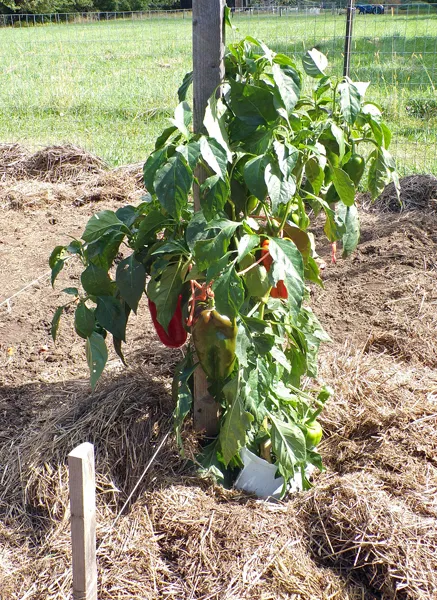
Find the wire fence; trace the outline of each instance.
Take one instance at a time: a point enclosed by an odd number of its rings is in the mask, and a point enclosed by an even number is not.
[[[74,143],[101,156],[114,165],[144,160],[173,111],[177,101],[176,91],[185,73],[191,69],[191,12],[187,10],[113,13],[83,13],[48,15],[0,15],[0,74],[0,141],[5,142],[21,142],[34,147],[52,143]],[[372,82],[367,96],[381,105],[393,134],[393,150],[401,173],[426,172],[437,173],[437,4],[381,5],[377,11],[360,4],[355,11],[351,49],[350,72],[352,80]],[[227,42],[249,35],[261,38],[277,51],[285,52],[299,61],[305,51],[315,46],[329,57],[331,73],[342,75],[346,11],[331,4],[316,6],[275,6],[235,10],[232,19],[237,30],[227,30]]]

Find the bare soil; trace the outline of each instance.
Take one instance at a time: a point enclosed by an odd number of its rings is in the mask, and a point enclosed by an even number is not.
[[[264,503],[198,478],[179,455],[172,434],[114,529],[111,525],[164,434],[171,430],[171,372],[181,353],[162,348],[154,333],[145,304],[130,322],[126,349],[127,371],[112,353],[106,375],[94,395],[90,391],[83,342],[75,336],[70,318],[63,318],[56,347],[50,339],[50,321],[55,308],[67,299],[59,290],[72,284],[77,266],[70,260],[53,290],[50,285],[48,257],[54,246],[80,236],[89,217],[97,211],[140,201],[139,168],[109,173],[102,164],[70,149],[61,162],[62,150],[33,158],[20,147],[7,147],[0,162],[0,466],[0,598],[42,600],[69,597],[71,582],[66,455],[78,442],[91,441],[95,444],[98,485],[99,598],[246,599],[421,599],[437,599],[437,349],[437,214],[432,205],[398,213],[366,208],[361,209],[362,233],[359,248],[351,258],[331,265],[329,244],[317,249],[326,262],[323,289],[312,288],[312,307],[333,340],[321,351],[320,376],[337,390],[322,419],[325,437],[320,449],[328,469],[314,478],[314,489],[277,504]],[[188,428],[186,434],[188,448],[194,441]]]

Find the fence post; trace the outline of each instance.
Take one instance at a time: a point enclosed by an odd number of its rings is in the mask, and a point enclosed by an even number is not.
[[[224,16],[225,0],[193,0],[192,12],[193,44],[193,124],[195,133],[204,131],[203,121],[208,100],[222,80],[224,75]],[[196,431],[204,431],[208,437],[216,435],[218,430],[218,405],[208,392],[207,380],[202,370],[198,368],[194,374],[194,403],[193,420]],[[194,210],[200,210],[200,189],[195,185],[194,190]],[[205,180],[205,173],[200,169],[195,172],[200,183]]]
[[[71,524],[73,583],[73,600],[97,600],[96,534],[95,484],[94,451],[93,445],[89,443],[84,443],[76,447],[68,456]]]
[[[346,23],[345,45],[344,48],[344,58],[343,77],[349,77],[350,69],[350,55],[351,51],[352,31],[354,6],[354,0],[348,0],[347,8]]]

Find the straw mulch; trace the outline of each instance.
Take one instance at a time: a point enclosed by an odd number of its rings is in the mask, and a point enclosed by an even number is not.
[[[134,165],[110,170],[102,160],[86,151],[71,145],[49,146],[32,154],[19,144],[0,144],[0,208],[23,210],[52,206],[57,204],[79,206],[90,203],[109,201],[117,201],[138,202],[144,191],[142,184],[142,165]]]
[[[244,599],[261,598],[332,599],[356,600],[364,598],[432,599],[437,590],[437,540],[435,491],[437,487],[435,416],[435,379],[406,370],[400,373],[389,357],[353,353],[346,346],[340,353],[326,355],[321,365],[325,378],[337,377],[337,397],[326,412],[323,423],[327,438],[322,447],[328,472],[317,477],[314,489],[277,505],[261,502],[201,480],[179,456],[171,435],[143,480],[126,511],[112,527],[121,508],[165,433],[171,430],[169,389],[153,374],[153,366],[136,367],[115,379],[106,379],[99,392],[90,398],[86,384],[73,383],[33,390],[39,401],[64,398],[64,406],[47,410],[0,452],[3,487],[0,498],[3,527],[0,531],[2,541],[0,597],[20,598],[27,591],[31,600],[67,598],[71,584],[67,471],[65,457],[75,445],[85,440],[95,443],[97,468],[99,593],[100,598]],[[196,446],[187,429],[189,455]],[[380,360],[385,361],[382,376]]]

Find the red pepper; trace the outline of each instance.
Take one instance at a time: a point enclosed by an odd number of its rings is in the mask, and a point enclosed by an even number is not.
[[[276,287],[272,287],[270,294],[272,298],[288,299],[288,292],[285,285],[283,280],[278,280]],[[266,258],[262,262],[268,272],[269,271],[273,262],[271,255],[269,253],[269,240],[267,239],[262,242],[261,256]]]
[[[187,333],[183,325],[183,319],[181,301],[182,303],[182,295],[180,295],[178,301],[175,312],[168,326],[168,331],[166,332],[163,326],[157,321],[157,309],[155,303],[148,298],[149,309],[156,332],[160,340],[165,346],[173,348],[181,347],[186,341],[187,337]]]

